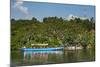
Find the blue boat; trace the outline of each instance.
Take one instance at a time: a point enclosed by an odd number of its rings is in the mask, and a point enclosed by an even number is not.
[[[22,51],[54,51],[59,50],[63,50],[64,47],[57,47],[55,48],[21,48]]]

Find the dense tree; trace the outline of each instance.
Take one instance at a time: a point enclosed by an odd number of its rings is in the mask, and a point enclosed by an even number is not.
[[[44,21],[40,22],[34,17],[30,20],[20,20],[22,19],[18,20],[12,19],[11,22],[11,49],[18,49],[24,47],[22,46],[31,47],[32,42],[33,43],[47,43],[50,45],[47,47],[57,47],[68,44],[69,46],[71,45],[75,45],[82,44],[80,45],[84,47],[82,48],[87,48],[87,47],[90,43],[92,47],[93,46],[95,45],[95,23],[91,17],[91,20],[87,19],[83,20],[79,18],[75,18],[74,20],[69,20],[71,21],[66,20],[61,17],[60,18],[56,17],[47,17],[43,18],[43,20]]]
[[[39,22],[35,17],[34,17],[32,17],[32,22],[36,22],[34,23]]]

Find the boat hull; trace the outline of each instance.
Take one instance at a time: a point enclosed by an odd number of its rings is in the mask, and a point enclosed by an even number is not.
[[[59,50],[63,50],[63,47],[60,47],[56,48],[24,48],[20,49],[23,51],[54,51]]]

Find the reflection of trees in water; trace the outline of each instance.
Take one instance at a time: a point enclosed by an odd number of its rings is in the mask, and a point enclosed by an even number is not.
[[[24,62],[28,63],[26,62],[34,64],[35,62],[35,64],[39,64],[40,62],[40,64],[47,63],[53,63],[53,62],[57,63],[57,60],[59,62],[62,58],[61,59],[62,53],[63,52],[58,52],[54,51],[56,52],[47,53],[37,52],[38,53],[34,52],[24,52],[23,56],[24,54],[23,60],[24,58]],[[61,56],[60,57],[60,55],[61,55]]]
[[[81,50],[83,49],[79,50],[66,50],[59,52],[54,52],[52,51],[51,53],[45,52],[47,53],[43,52],[24,52],[23,55],[23,62],[20,63],[25,64],[27,65],[28,64],[34,64],[32,65],[37,64],[44,64],[59,63],[65,63],[78,62],[83,61],[81,62],[86,61],[94,61],[95,59],[95,53],[93,49],[89,49]]]
[[[33,52],[29,53],[25,53],[24,51],[24,61],[27,61],[25,62],[29,61],[30,63],[35,62],[39,61],[38,62],[46,61],[48,58],[48,54],[46,53],[35,53]]]
[[[91,61],[95,60],[95,54],[94,49],[83,49],[82,52],[81,50],[79,55],[78,53],[80,61]]]
[[[27,52],[23,52],[21,53],[20,51],[18,52],[19,51],[15,52],[17,51],[11,52],[12,53],[11,62],[12,64],[12,62],[17,65],[33,65],[44,64],[59,63],[67,63],[74,62],[78,62],[83,61],[81,62],[86,61],[84,62],[89,61],[94,61],[95,59],[95,50],[93,49],[89,49],[81,50],[83,49],[79,50],[68,50],[60,51],[56,52],[58,51],[55,52],[53,51],[49,53],[48,52],[44,53],[46,52],[29,52],[31,51]]]
[[[78,59],[77,54],[77,50],[66,50],[68,51],[64,51],[63,56],[64,62],[68,62],[68,63],[77,61],[77,57]]]
[[[94,61],[95,59],[95,53],[93,49],[83,49],[81,50],[70,50],[64,51],[63,58],[64,56],[63,60],[64,58],[64,62],[69,62],[67,63],[74,62],[79,62],[83,61],[81,62],[86,61],[84,62],[89,61]]]
[[[52,54],[49,54],[48,62],[49,61],[51,63],[63,63],[63,53],[64,52],[60,53],[54,54],[56,53]]]

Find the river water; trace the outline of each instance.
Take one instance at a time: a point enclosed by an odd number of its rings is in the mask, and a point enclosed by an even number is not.
[[[67,63],[82,62],[95,61],[95,50],[93,49],[88,49],[84,50],[82,49],[80,50],[68,50],[54,51],[27,51],[23,52],[21,51],[12,51],[11,54],[11,64],[17,66],[24,66],[25,65],[26,66],[31,65],[35,65],[50,64],[54,64],[63,63]]]

